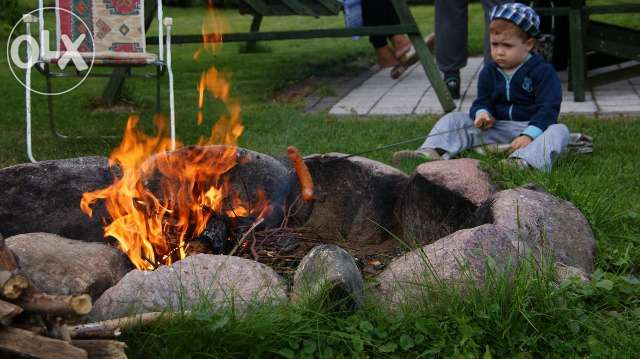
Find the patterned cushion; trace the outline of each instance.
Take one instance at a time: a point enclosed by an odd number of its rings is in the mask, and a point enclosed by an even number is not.
[[[93,45],[88,35],[79,48],[79,52],[84,56],[90,56],[94,50],[97,58],[106,59],[110,58],[119,59],[130,57],[138,58],[146,52],[144,20],[144,0],[56,0],[56,6],[70,11],[82,19],[91,30],[94,41]],[[61,39],[61,34],[66,34],[74,42],[81,34],[86,32],[86,27],[75,17],[64,11],[58,11],[57,43],[60,51],[65,51],[65,46]]]

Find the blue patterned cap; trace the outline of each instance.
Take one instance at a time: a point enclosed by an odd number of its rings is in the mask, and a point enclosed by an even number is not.
[[[495,6],[492,10],[490,16],[490,20],[501,19],[511,21],[532,37],[537,38],[540,36],[540,18],[532,8],[526,5],[519,3],[507,3]]]

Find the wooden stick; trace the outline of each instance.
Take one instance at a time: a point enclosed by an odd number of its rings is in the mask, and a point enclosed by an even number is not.
[[[25,311],[64,317],[88,314],[92,308],[92,302],[91,298],[88,294],[76,295],[53,295],[41,293],[36,293],[25,296],[21,298],[18,304],[22,306]]]
[[[254,222],[251,226],[243,235],[232,250],[228,255],[233,256],[239,247],[254,230],[254,229],[264,221],[264,218],[260,218],[255,221]]]
[[[29,286],[30,286],[28,278],[21,274],[17,273],[13,273],[8,271],[2,270],[4,271],[0,271],[0,296],[11,300],[18,299]],[[18,270],[13,270],[15,272]]]
[[[36,335],[32,331],[8,327],[0,330],[0,350],[7,352],[29,357],[53,359],[84,359],[88,358],[87,351],[76,347],[67,342]]]
[[[0,234],[0,269],[11,271],[19,268],[17,257],[15,255],[6,245],[4,237]]]
[[[8,299],[17,299],[22,293],[24,289],[28,288],[29,284],[29,280],[24,276],[18,273],[19,269],[18,259],[6,244],[4,238],[0,233],[0,270],[2,270],[2,274],[0,277],[2,286],[0,294]]]
[[[122,330],[133,326],[149,324],[160,318],[165,318],[170,319],[190,314],[189,310],[184,312],[154,312],[146,313],[104,321],[78,325],[69,327],[69,333],[72,338],[113,338],[119,336]]]
[[[68,328],[63,319],[64,318],[58,317],[52,318],[49,316],[45,319],[47,328],[46,332],[46,336],[55,339],[63,340],[67,342],[71,342],[71,340]]]
[[[0,301],[0,323],[5,326],[10,325],[12,318],[22,313],[23,309],[17,305],[1,300]]]
[[[94,359],[126,359],[127,357],[125,351],[126,345],[125,343],[113,340],[73,340],[72,344],[87,351],[89,358]]]

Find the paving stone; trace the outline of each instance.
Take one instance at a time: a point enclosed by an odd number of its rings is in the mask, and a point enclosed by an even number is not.
[[[630,104],[626,105],[622,105],[604,106],[600,106],[600,112],[603,114],[615,113],[619,113],[627,115],[637,115],[640,111],[640,104]]]
[[[426,114],[443,115],[443,110],[426,76],[423,67],[417,64],[405,72],[402,77],[394,81],[389,76],[390,69],[385,69],[378,72],[333,106],[329,113],[336,115],[356,113],[360,115],[421,115]],[[634,114],[638,112],[637,106],[640,102],[640,77],[630,79],[597,87],[593,91],[586,91],[585,96],[586,102],[575,102],[573,93],[568,91],[567,79],[568,75],[567,70],[557,73],[562,81],[563,99],[561,110],[562,115],[575,114],[588,115],[629,113]],[[468,111],[477,94],[477,79],[484,60],[480,57],[469,58],[466,67],[461,70],[461,84],[462,100],[454,100],[456,107],[456,111]],[[632,61],[622,67],[638,64]],[[597,72],[610,70],[606,68]],[[616,65],[610,68],[620,68]]]
[[[616,96],[602,96],[596,93],[596,102],[600,107],[605,106],[631,105],[640,104],[640,97],[634,94],[620,94]]]

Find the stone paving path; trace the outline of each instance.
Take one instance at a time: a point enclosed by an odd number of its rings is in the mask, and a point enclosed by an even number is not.
[[[399,80],[392,80],[389,75],[391,69],[384,69],[376,72],[370,77],[349,92],[330,108],[330,113],[336,115],[355,114],[365,116],[379,115],[394,116],[401,116],[431,114],[443,114],[442,109],[422,67],[414,64]],[[594,88],[586,92],[586,102],[573,102],[573,93],[567,91],[567,72],[560,72],[560,77],[563,82],[563,101],[560,114],[568,114],[607,117],[625,115],[640,115],[640,77],[630,79]],[[461,100],[455,100],[458,111],[468,111],[477,93],[477,79],[482,63],[482,58],[469,58],[467,66],[461,71]],[[638,62],[629,62],[624,67]],[[606,67],[603,71],[610,69]]]

